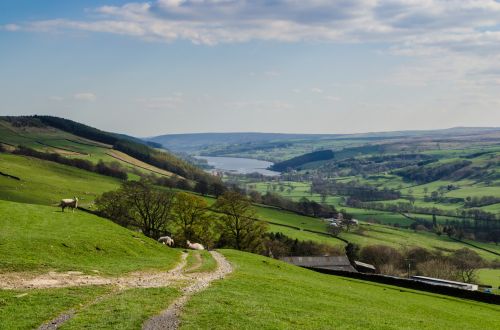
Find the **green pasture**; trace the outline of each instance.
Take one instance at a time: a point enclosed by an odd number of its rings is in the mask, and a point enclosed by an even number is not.
[[[317,273],[268,258],[231,250],[222,250],[223,254],[229,259],[235,271],[224,280],[215,282],[206,290],[192,297],[183,311],[181,329],[205,329],[209,328],[226,329],[412,329],[455,329],[459,321],[459,329],[495,329],[500,321],[500,307],[434,294]],[[457,315],[461,316],[457,322]]]
[[[500,294],[500,269],[484,268],[480,269],[479,269],[477,273],[478,277],[478,283],[487,285],[491,285],[495,293]]]
[[[117,189],[121,182],[120,180],[91,172],[60,164],[24,156],[20,156],[0,153],[0,172],[18,177],[22,180],[18,181],[4,176],[0,176],[0,199],[29,203],[49,205],[55,205],[63,198],[71,198],[75,196],[79,197],[81,206],[88,206],[98,196],[104,192]]]
[[[140,329],[146,320],[158,314],[169,306],[180,294],[179,289],[168,287],[162,287],[158,288],[136,288],[124,290],[105,297],[97,302],[81,310],[71,319],[59,328],[64,330],[75,329],[73,330],[86,329],[113,329],[128,330]]]
[[[0,329],[36,329],[41,325],[55,318],[65,311],[75,310],[88,303],[100,296],[109,292],[112,288],[101,286],[89,286],[85,287],[80,287],[53,289],[8,290],[0,290]]]
[[[0,267],[1,272],[17,271],[34,272],[51,270],[64,271],[80,271],[93,274],[114,275],[144,269],[159,269],[164,270],[172,267],[179,261],[180,251],[168,248],[150,239],[139,233],[128,230],[108,220],[79,211],[63,213],[55,207],[0,201]]]

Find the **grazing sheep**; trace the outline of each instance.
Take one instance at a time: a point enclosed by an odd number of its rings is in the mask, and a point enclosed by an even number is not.
[[[158,239],[158,242],[166,245],[170,246],[170,247],[174,245],[174,241],[171,237],[167,236],[163,236]]]
[[[75,197],[72,199],[62,199],[59,205],[62,209],[62,213],[63,212],[66,207],[72,208],[74,213],[74,211],[77,207],[78,209],[78,199],[79,198]]]
[[[187,239],[187,244],[188,248],[195,250],[204,250],[204,248],[202,244],[198,243],[192,243],[188,240]]]

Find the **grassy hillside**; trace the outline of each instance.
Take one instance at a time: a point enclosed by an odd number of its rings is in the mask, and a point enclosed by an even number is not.
[[[116,189],[120,184],[120,180],[101,175],[72,167],[51,162],[28,157],[0,153],[0,172],[15,176],[22,180],[18,181],[4,176],[0,176],[0,199],[13,201],[47,205],[53,205],[59,202],[63,198],[71,198],[75,195],[81,199],[80,205],[88,206],[93,200],[103,192]]]
[[[168,269],[178,262],[180,254],[178,250],[168,249],[139,233],[133,232],[104,219],[80,211],[63,213],[53,207],[0,201],[0,256],[0,271],[45,271],[51,268],[60,271],[74,270],[86,272],[98,271],[103,274],[118,274],[146,268]]]
[[[447,329],[456,329],[458,324],[459,329],[495,329],[500,321],[500,307],[406,289],[315,273],[274,260],[241,252],[227,250],[223,252],[234,265],[235,271],[229,278],[218,282],[205,291],[193,297],[182,314],[182,329],[212,328],[216,324],[218,329],[287,329],[291,328],[312,329]]]
[[[40,123],[40,126],[16,126],[12,123],[0,118],[0,143],[9,148],[21,145],[40,151],[50,153],[56,153],[69,158],[78,158],[90,161],[95,164],[101,160],[105,162],[117,162],[130,172],[138,171],[144,173],[153,173],[166,176],[173,176],[171,172],[165,170],[146,163],[130,156],[120,151],[113,149],[113,145],[108,144],[92,140]]]
[[[95,128],[62,118],[47,116],[22,116],[20,117],[0,117],[0,144],[8,149],[18,146],[26,146],[33,149],[49,153],[56,153],[66,157],[83,159],[95,163],[101,160],[105,162],[117,162],[131,172],[152,173],[163,176],[170,176],[174,175],[196,181],[203,180],[211,181],[211,177],[200,169],[164,150],[157,149],[138,139],[119,134],[105,132]]]
[[[83,198],[81,204],[88,207],[94,199],[103,192],[116,189],[121,184],[118,180],[63,165],[22,156],[0,154],[0,171],[23,178],[20,182],[0,175],[0,199],[21,202],[49,205],[55,205],[61,198],[76,196]],[[340,237],[361,245],[384,244],[400,248],[414,245],[447,252],[458,249],[464,245],[450,240],[446,237],[439,237],[433,234],[423,233],[377,225],[369,225],[363,224],[360,229],[347,233],[342,233]],[[299,215],[277,209],[257,206],[256,210],[258,215],[261,219],[275,223],[326,233],[326,224],[318,219]],[[281,232],[290,237],[302,240],[310,240],[335,246],[342,247],[346,244],[340,240],[328,236],[271,224],[270,231]],[[367,214],[357,214],[350,209],[348,211],[354,213],[358,218],[367,220],[371,218],[383,219],[388,222],[396,222],[405,217],[399,214],[393,215],[386,212],[367,212]],[[495,259],[494,255],[477,249],[478,253],[488,260]],[[485,247],[497,251],[498,247],[492,244],[485,244]],[[206,198],[209,204],[214,202],[214,198]],[[54,212],[59,210],[53,207]]]
[[[440,236],[430,233],[390,227],[382,225],[365,223],[361,223],[358,227],[353,227],[351,231],[347,232],[342,232],[339,237],[361,246],[374,245],[388,245],[397,248],[406,248],[414,246],[419,246],[432,250],[436,250],[448,253],[466,246],[474,250],[485,259],[492,260],[498,258],[498,256],[488,252],[468,246],[450,239],[446,235]],[[290,225],[303,229],[307,229],[327,233],[326,227],[326,223],[317,218],[307,217],[276,209],[261,207],[256,207],[257,213],[261,219],[274,222],[279,224]],[[272,225],[270,229],[276,232],[281,232],[290,237],[305,240],[311,240],[336,246],[343,246],[345,243],[337,239],[330,237],[295,229]],[[493,251],[500,253],[500,246],[493,244],[474,242],[474,244]]]

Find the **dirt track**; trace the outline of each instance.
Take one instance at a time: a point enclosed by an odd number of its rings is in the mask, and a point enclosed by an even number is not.
[[[192,295],[207,288],[212,281],[223,278],[232,271],[232,266],[221,254],[215,251],[210,251],[217,264],[217,268],[214,272],[198,273],[187,273],[201,266],[201,258],[191,269],[185,269],[186,265],[187,253],[182,254],[181,261],[176,267],[169,271],[156,273],[135,272],[123,277],[112,278],[90,275],[85,275],[80,272],[67,272],[63,273],[51,272],[41,275],[35,275],[24,273],[12,273],[0,274],[0,289],[31,289],[54,288],[96,285],[113,285],[117,289],[112,292],[97,298],[93,301],[85,305],[82,309],[90,306],[113,294],[117,291],[130,288],[140,288],[174,286],[181,287],[182,296],[177,299],[164,311],[159,315],[153,317],[145,322],[143,329],[151,330],[164,329],[177,329],[179,325],[179,316],[184,305]],[[69,310],[54,319],[42,325],[37,329],[55,329],[73,317],[79,311]]]
[[[192,295],[203,290],[209,286],[212,281],[223,278],[228,274],[232,272],[232,267],[228,261],[219,253],[215,251],[211,251],[212,255],[217,262],[218,266],[216,271],[211,273],[204,273],[192,275],[194,282],[182,289],[182,296],[176,300],[164,311],[161,314],[150,319],[144,324],[143,329],[144,330],[177,329],[179,326],[179,317],[183,307],[190,297]]]

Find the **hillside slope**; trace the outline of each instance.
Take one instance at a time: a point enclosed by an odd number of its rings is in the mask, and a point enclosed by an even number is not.
[[[133,172],[151,173],[166,176],[174,175],[196,181],[201,180],[211,180],[210,176],[202,170],[175,156],[163,150],[156,149],[141,140],[124,135],[107,132],[66,119],[48,116],[27,116],[25,117],[0,117],[0,144],[8,149],[18,146],[26,146],[40,151],[59,154],[65,157],[84,159],[96,163],[101,160],[108,162],[116,162]]]
[[[235,272],[223,281],[217,282],[207,290],[194,297],[188,304],[182,316],[182,329],[208,329],[217,323],[217,329],[411,329],[496,329],[500,320],[500,306],[496,306],[384,285],[320,274],[267,258],[231,250],[224,250],[223,254],[234,264]]]
[[[0,201],[0,256],[0,273],[15,271],[25,271],[34,272],[51,270],[64,271],[80,271],[88,273],[117,274],[150,268],[159,269],[168,269],[178,262],[180,254],[177,250],[170,249],[136,232],[131,231],[102,218],[79,211],[63,213],[54,207]]]

